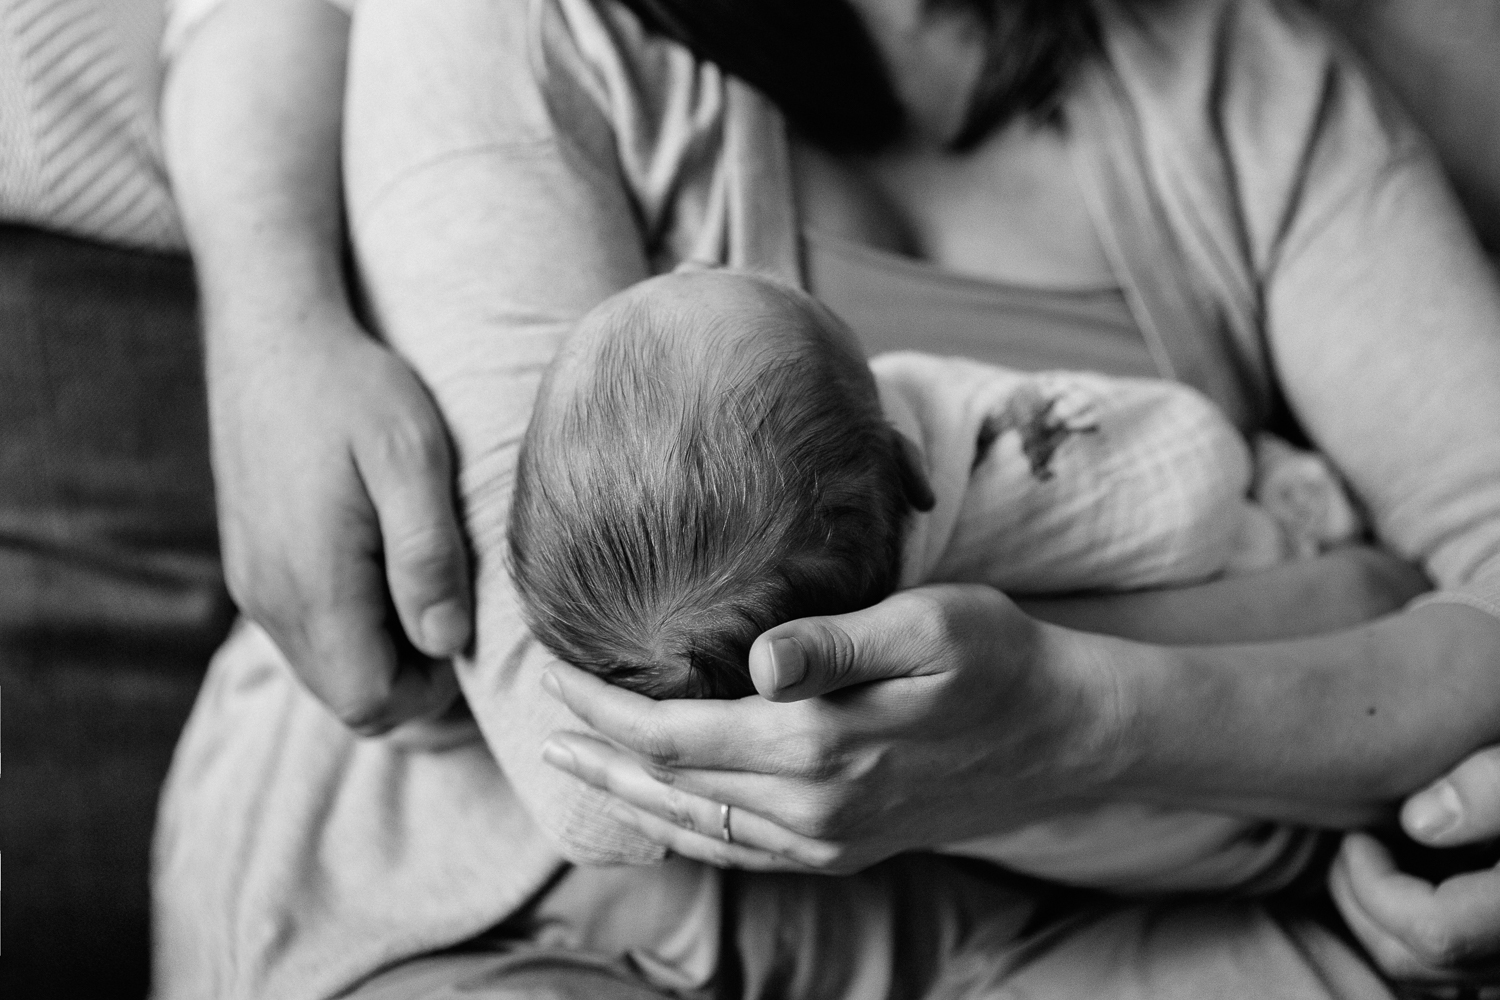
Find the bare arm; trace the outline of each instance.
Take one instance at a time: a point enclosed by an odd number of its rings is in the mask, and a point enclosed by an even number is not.
[[[1481,611],[1433,605],[1331,636],[1266,647],[1197,647],[1178,651],[1117,647],[1106,654],[1129,671],[1125,748],[1114,783],[1126,794],[1150,800],[1288,819],[1323,826],[1357,826],[1384,817],[1395,801],[1437,777],[1461,757],[1500,735],[1500,711],[1493,685],[1494,662],[1500,662],[1500,628]]]
[[[1260,573],[1225,578],[1194,586],[1093,596],[1018,601],[1026,612],[1040,620],[1074,629],[1164,645],[1222,644],[1272,641],[1322,635],[1346,629],[1395,612],[1431,587],[1429,580],[1414,566],[1375,548],[1353,545],[1311,560],[1295,561]]]
[[[411,371],[364,332],[354,318],[343,276],[343,221],[339,161],[348,16],[322,0],[227,0],[192,34],[170,69],[163,108],[169,167],[198,270],[204,314],[211,424],[226,574],[240,607],[269,630],[309,687],[347,723],[369,733],[446,707],[455,693],[450,670],[415,654],[404,637],[429,656],[451,655],[468,642],[469,618],[465,557],[453,508],[447,443],[436,412]],[[391,599],[401,622],[386,612]]]
[[[212,313],[282,311],[289,319],[328,306],[349,307],[339,263],[343,234],[339,155],[348,17],[324,0],[226,0],[194,33],[173,62],[164,93],[164,129],[177,202],[189,231],[207,309]],[[217,360],[240,343],[222,343],[211,326],[209,342]]]

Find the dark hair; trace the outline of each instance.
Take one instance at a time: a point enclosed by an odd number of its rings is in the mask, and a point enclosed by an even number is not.
[[[619,0],[651,30],[680,42],[696,55],[755,86],[780,107],[791,123],[816,143],[835,152],[877,150],[897,138],[902,125],[902,108],[873,40],[848,0]],[[983,67],[955,148],[976,146],[988,133],[1024,113],[1050,117],[1074,68],[1098,47],[1097,19],[1091,0],[924,0],[929,11],[971,12],[986,29],[988,41]]]
[[[585,372],[559,392],[549,372],[522,445],[510,515],[510,567],[533,634],[558,656],[604,678],[654,697],[739,697],[754,693],[745,657],[760,632],[796,616],[846,613],[875,603],[897,587],[904,529],[911,508],[898,436],[883,419],[868,366],[850,360],[825,338],[776,335],[773,348],[720,350],[690,374],[678,363],[684,351],[711,350],[712,331],[636,295],[605,318],[610,332],[581,367]],[[775,322],[785,332],[789,308],[807,321],[838,321],[788,289]]]

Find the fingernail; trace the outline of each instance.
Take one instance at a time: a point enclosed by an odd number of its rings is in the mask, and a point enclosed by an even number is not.
[[[1450,782],[1444,781],[1413,798],[1408,805],[1406,818],[1414,835],[1425,840],[1435,839],[1452,830],[1462,818],[1462,802],[1454,786]]]
[[[558,700],[562,700],[562,694],[559,681],[550,669],[545,671],[541,681],[541,685],[547,693]]]
[[[545,762],[553,766],[571,773],[576,772],[578,768],[577,758],[570,749],[556,742],[549,740],[542,746],[542,756]]]
[[[447,655],[459,652],[467,644],[469,631],[469,618],[467,610],[458,602],[450,600],[429,607],[421,616],[420,625],[423,640],[427,647],[426,651],[434,655]]]
[[[773,640],[769,647],[772,663],[774,687],[776,691],[785,690],[801,682],[806,674],[806,660],[804,650],[799,640],[790,637]]]

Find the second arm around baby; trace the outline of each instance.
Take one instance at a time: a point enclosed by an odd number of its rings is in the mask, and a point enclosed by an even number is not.
[[[1287,795],[1297,779],[1234,763],[1263,734],[1233,731],[1233,719],[1282,711],[1288,734],[1313,732],[1357,694],[1337,663],[1315,690],[1301,672],[1272,670],[1261,685],[1226,684],[1237,664],[1208,650],[1173,663],[1132,642],[1083,639],[1085,630],[1154,644],[1243,643],[1326,635],[1395,613],[1429,586],[1421,572],[1358,541],[1360,515],[1325,462],[1272,439],[1250,450],[1206,400],[1179,386],[1058,373],[1046,378],[919,356],[896,357],[872,376],[852,334],[811,299],[755,276],[700,272],[656,278],[607,301],[587,317],[545,377],[519,463],[510,532],[510,565],[535,632],[559,655],[613,683],[558,663],[545,685],[606,741],[560,733],[543,748],[547,761],[619,797],[616,816],[685,857],[754,870],[856,871],[897,852],[978,837],[956,849],[1067,882],[1070,840],[1090,857],[1089,878],[1133,891],[1275,887],[1297,872],[1265,868],[1312,857],[1278,843],[1258,852],[1223,836],[1225,817],[1187,811],[1222,793],[1226,770],[1241,789],[1218,800],[1224,811],[1346,828],[1382,820],[1391,802],[1447,766],[1440,753],[1401,772],[1332,736],[1319,748],[1357,784]],[[1350,834],[1333,870],[1331,889],[1364,938],[1384,942],[1383,967],[1428,978],[1491,950],[1485,921],[1394,866],[1386,847],[1365,834]],[[949,495],[947,528],[933,531],[953,482],[1031,515],[1006,523],[1015,545],[1082,551],[1075,588],[1151,589],[1013,604],[990,585],[911,586],[943,578],[944,549],[964,533]],[[1483,751],[1410,801],[1402,817],[1409,833],[1435,846],[1486,836],[1500,821],[1490,795],[1500,755]],[[1047,846],[1040,861],[994,831],[1131,796],[1169,807],[1150,828],[1167,842],[1144,866],[1129,840],[1143,828],[1137,811],[1116,831],[1105,809],[1090,826],[1038,827]],[[1130,539],[1111,538],[1097,507],[1155,507]],[[1035,504],[1084,489],[1049,532]],[[922,402],[957,398],[974,404],[937,417]],[[1076,473],[1099,463],[1102,451],[1114,461],[1102,484]],[[1212,748],[1199,741],[1205,711],[1225,738]],[[1437,607],[1425,611],[1440,629],[1469,610]],[[660,698],[765,696],[738,702],[647,700]],[[963,554],[987,566],[971,526]],[[736,807],[733,842],[722,836],[724,806]],[[1490,885],[1483,871],[1465,891],[1482,900]],[[1174,726],[1180,745],[1151,753]],[[986,583],[1013,584],[1003,563]],[[902,396],[902,378],[932,391]],[[1239,856],[1204,857],[1228,844]]]
[[[1033,373],[908,352],[867,361],[854,333],[808,294],[747,272],[693,270],[651,279],[608,299],[585,317],[545,374],[519,459],[508,532],[509,564],[533,632],[561,659],[650,697],[742,697],[756,692],[745,658],[757,635],[792,619],[859,611],[902,589],[929,583],[985,583],[1013,595],[1117,594],[1254,572],[1362,541],[1365,529],[1359,511],[1328,462],[1262,433],[1250,447],[1209,400],[1179,383],[1072,372]],[[1383,579],[1397,586],[1386,612],[1426,588],[1419,573],[1399,571]],[[1198,639],[1249,640],[1243,626],[1226,634],[1204,630]],[[1336,625],[1363,622],[1363,607]],[[1267,637],[1292,634],[1284,620]]]

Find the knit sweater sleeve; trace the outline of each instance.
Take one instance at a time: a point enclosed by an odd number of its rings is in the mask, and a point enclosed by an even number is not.
[[[161,49],[164,60],[170,62],[182,49],[189,37],[215,11],[222,6],[225,0],[162,0],[165,11],[165,29],[162,35]],[[359,0],[321,0],[351,14]]]
[[[1383,545],[1423,566],[1440,590],[1434,600],[1453,601],[1500,613],[1500,285],[1427,142],[1344,42],[1301,5],[1285,0],[1167,0],[1146,14],[1113,18],[1109,51],[1140,133],[1148,182],[1174,246],[1181,248],[1193,293],[1211,303],[1209,328],[1180,333],[1231,370],[1262,416],[1286,411],[1346,477]]]
[[[1248,186],[1258,175],[1252,153],[1266,159],[1275,151],[1286,165],[1281,211],[1267,211],[1256,262],[1268,351],[1281,394],[1313,442],[1333,459],[1365,505],[1378,538],[1396,553],[1421,563],[1439,589],[1429,600],[1460,602],[1500,615],[1500,284],[1429,148],[1395,107],[1333,41],[1315,42],[1294,55],[1317,85],[1298,125],[1306,142],[1274,150],[1268,126],[1242,121],[1231,129],[1245,136],[1242,177]]]
[[[604,794],[544,764],[540,745],[551,734],[578,724],[539,684],[552,657],[528,635],[503,558],[513,468],[541,374],[574,322],[601,299],[649,275],[700,184],[683,176],[715,142],[723,80],[715,71],[640,34],[635,21],[583,0],[453,0],[437,6],[422,0],[362,0],[353,24],[346,134],[346,185],[353,241],[377,327],[425,380],[448,424],[459,462],[459,500],[473,548],[478,621],[473,655],[459,664],[460,681],[488,745],[534,820],[569,860],[599,864],[659,860],[663,850],[609,817]]]

